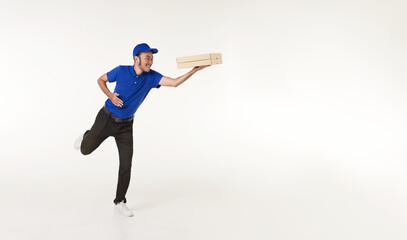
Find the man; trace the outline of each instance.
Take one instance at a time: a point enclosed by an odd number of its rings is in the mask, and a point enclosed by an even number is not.
[[[134,48],[133,52],[134,66],[119,66],[101,76],[97,81],[101,89],[108,98],[103,107],[99,112],[91,129],[87,131],[83,134],[75,141],[74,148],[81,151],[82,154],[87,155],[93,152],[107,137],[114,136],[118,149],[120,162],[115,202],[115,212],[129,217],[134,215],[126,205],[127,201],[125,197],[129,184],[130,180],[133,150],[133,117],[138,108],[152,88],[158,88],[162,86],[177,87],[198,71],[199,71],[209,66],[204,66],[196,67],[187,73],[174,79],[163,75],[151,69],[153,62],[153,55],[159,51],[155,48],[151,48],[145,43],[141,43]],[[106,82],[117,82],[113,93],[108,90]]]

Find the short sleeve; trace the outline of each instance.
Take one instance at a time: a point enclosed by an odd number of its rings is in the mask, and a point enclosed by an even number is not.
[[[107,75],[108,82],[115,82],[117,78],[120,68],[120,66],[117,67],[108,72]]]
[[[153,74],[153,83],[152,88],[159,88],[162,86],[158,84],[161,80],[163,76],[163,75],[158,72],[154,71]]]

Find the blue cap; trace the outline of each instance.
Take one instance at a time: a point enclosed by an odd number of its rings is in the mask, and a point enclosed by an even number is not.
[[[139,44],[134,48],[133,53],[133,59],[137,54],[137,53],[141,52],[145,52],[152,51],[153,54],[157,53],[159,51],[155,48],[150,48],[148,44],[144,43],[140,43],[142,44]]]

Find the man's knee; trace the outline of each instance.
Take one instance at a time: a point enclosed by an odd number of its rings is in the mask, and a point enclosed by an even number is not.
[[[89,149],[84,148],[80,147],[82,148],[80,150],[83,155],[88,155],[92,153],[94,151]]]

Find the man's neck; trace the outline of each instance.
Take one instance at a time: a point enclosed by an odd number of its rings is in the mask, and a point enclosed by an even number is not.
[[[139,75],[143,73],[143,71],[136,65],[133,66],[133,67],[137,75]]]

